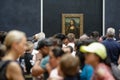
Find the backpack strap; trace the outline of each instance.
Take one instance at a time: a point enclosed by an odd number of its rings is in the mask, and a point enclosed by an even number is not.
[[[4,67],[8,67],[6,66],[12,61],[0,61],[0,69],[1,71]]]
[[[12,61],[0,61],[0,80],[7,80],[6,73],[7,67],[10,63]]]

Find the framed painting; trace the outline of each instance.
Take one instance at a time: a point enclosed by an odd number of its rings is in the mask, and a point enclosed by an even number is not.
[[[62,33],[66,35],[70,33],[73,33],[74,34],[76,38],[77,38],[81,37],[79,36],[83,34],[83,14],[62,14]]]

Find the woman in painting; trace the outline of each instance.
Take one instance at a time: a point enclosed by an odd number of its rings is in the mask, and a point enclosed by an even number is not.
[[[68,27],[66,27],[66,35],[70,33],[76,34],[74,35],[76,36],[74,37],[79,38],[79,29],[76,25],[76,23],[74,19],[71,19]]]

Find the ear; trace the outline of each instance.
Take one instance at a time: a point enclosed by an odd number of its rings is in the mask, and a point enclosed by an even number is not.
[[[12,43],[11,48],[16,48],[16,43],[14,41],[13,44]]]
[[[13,42],[12,46],[10,47],[16,49],[17,49],[17,45],[18,46],[16,42]]]

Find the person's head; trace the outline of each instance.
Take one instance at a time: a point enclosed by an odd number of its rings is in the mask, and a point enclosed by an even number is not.
[[[70,25],[73,26],[75,25],[75,20],[73,19],[70,20]]]
[[[0,44],[0,61],[1,59],[1,58],[5,56],[6,52],[6,47],[2,44]]]
[[[107,31],[106,35],[108,39],[109,38],[114,38],[115,34],[115,29],[113,28],[108,28]]]
[[[25,33],[21,31],[14,30],[9,32],[8,33],[5,39],[4,44],[6,47],[9,54],[9,50],[11,52],[12,51],[18,55],[20,56],[25,52],[26,48],[26,39],[27,41]]]
[[[27,41],[26,48],[26,52],[32,52],[34,45],[31,41]]]
[[[61,40],[63,44],[67,45],[69,42],[67,36],[61,33],[58,33],[54,35],[53,38],[60,39]]]
[[[62,73],[64,77],[70,76],[74,76],[78,73],[79,65],[79,59],[78,58],[68,54],[67,54],[63,56],[60,61],[60,65],[59,66]]]
[[[103,36],[101,37],[103,41],[106,40],[107,37],[105,36]]]
[[[52,49],[49,54],[50,58],[49,62],[50,62],[51,67],[53,68],[57,67],[61,58],[64,54],[64,52],[60,47],[56,47]]]
[[[49,54],[50,50],[50,48],[53,44],[53,42],[49,39],[42,39],[44,40],[40,40],[38,43],[37,50],[39,50],[42,54],[43,56],[47,56]]]
[[[84,45],[86,46],[92,43],[93,42],[95,42],[95,40],[91,39],[86,39],[88,40],[80,41],[79,41],[75,44],[76,48],[76,56],[78,56],[80,61],[80,67],[82,70],[85,64],[85,54],[84,54],[80,51],[80,47]]]
[[[80,36],[79,40],[82,41],[89,39],[90,38],[86,35],[88,34],[82,34],[84,35]]]
[[[0,43],[3,44],[6,36],[7,34],[8,33],[4,31],[0,31]]]
[[[61,33],[58,33],[53,36],[53,37],[61,40],[62,41],[67,38],[66,37],[65,35]]]
[[[63,40],[63,44],[65,44],[67,46],[69,43],[69,41],[67,37]]]
[[[101,61],[104,61],[107,57],[106,49],[104,45],[100,43],[96,42],[92,43],[90,45],[86,46],[82,46],[80,49],[81,52],[85,53],[85,60],[86,64],[90,64],[90,65],[94,66],[94,64],[99,63],[101,63]]]
[[[66,46],[68,47],[64,47],[63,50],[65,53],[66,54],[71,54],[73,52],[73,48],[70,46]]]
[[[74,42],[75,38],[75,35],[72,33],[70,33],[67,35],[69,42]]]
[[[82,40],[83,45],[89,46],[88,45],[94,42],[98,42],[94,39],[88,39],[83,41]]]
[[[61,47],[62,49],[62,41],[59,39],[51,37],[50,40],[52,40],[53,44],[53,47]]]
[[[94,39],[98,41],[100,36],[98,31],[94,31],[90,34],[90,38]]]
[[[39,41],[43,39],[45,39],[45,33],[41,32],[39,33],[38,33],[33,36],[35,41],[38,41],[39,39]]]
[[[65,48],[68,48],[71,54],[73,51],[73,50],[72,46],[68,46]]]

